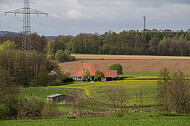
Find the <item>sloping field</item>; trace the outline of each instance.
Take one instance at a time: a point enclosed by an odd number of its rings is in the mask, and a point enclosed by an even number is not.
[[[132,58],[134,59],[128,59],[127,61],[127,56],[125,57],[124,57],[126,60],[115,60],[112,58],[113,60],[110,60],[111,59],[108,57],[112,57],[112,56],[113,55],[105,55],[105,56],[104,59],[109,59],[109,60],[87,60],[83,60],[84,63],[98,63],[100,67],[101,70],[108,70],[110,65],[116,63],[120,63],[123,67],[124,71],[147,71],[160,72],[160,69],[166,68],[171,72],[177,71],[179,68],[182,72],[186,73],[190,73],[190,57],[168,57],[160,56],[162,57],[153,56],[128,56]],[[76,61],[72,62],[60,63],[59,65],[62,71],[64,71],[67,69],[69,69],[71,73],[75,71],[75,63],[80,62],[82,61]],[[78,58],[91,59],[95,58],[95,56],[99,58],[97,59],[101,59],[104,55],[86,55],[86,57],[81,57],[75,56]],[[114,57],[118,59],[121,59],[122,56],[117,57],[113,56]],[[145,58],[146,57],[146,59],[142,59]],[[90,56],[92,57],[89,57]],[[160,59],[161,58],[163,59]]]
[[[157,80],[121,80],[117,81],[99,82],[92,83],[90,82],[87,83],[81,82],[74,84],[65,85],[61,86],[56,86],[54,87],[65,88],[83,89],[85,92],[87,96],[94,96],[103,98],[104,99],[100,102],[109,103],[104,98],[106,94],[104,93],[111,87],[118,87],[116,86],[126,87],[129,97],[128,103],[125,105],[132,106],[135,104],[139,105],[138,104],[138,100],[140,91],[142,92],[144,101],[143,100],[143,104],[144,106],[155,105],[156,87]],[[136,98],[137,96],[138,98]]]

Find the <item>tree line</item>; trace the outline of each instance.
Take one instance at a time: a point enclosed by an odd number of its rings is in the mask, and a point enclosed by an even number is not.
[[[44,37],[46,36],[40,36],[36,33],[33,33],[32,36],[33,43],[32,45],[34,50],[45,53],[51,58],[54,59],[57,51],[60,50],[64,51],[64,54],[76,53],[77,54],[101,54],[124,55],[160,55],[167,56],[165,55],[172,56],[189,56],[190,50],[190,31],[185,32],[181,30],[180,31],[162,30],[159,31],[155,29],[152,30],[136,31],[137,30],[124,31],[117,33],[110,31],[104,33],[100,35],[97,33],[93,34],[85,33],[81,33],[75,36],[67,35],[69,36],[63,36],[59,35],[55,40],[49,40]],[[17,49],[21,49],[21,43],[22,43],[20,34],[12,35],[15,33],[10,33],[12,34],[7,34],[0,37],[0,44],[7,40],[14,41]],[[69,58],[66,59],[69,60]]]
[[[66,81],[70,78],[70,76],[60,72],[59,68],[56,62],[47,58],[45,54],[37,52],[38,51],[30,51],[12,50],[7,50],[3,51],[0,51],[0,68],[4,70],[8,71],[13,78],[17,85],[26,87],[31,86],[41,86],[54,85],[58,85]]]
[[[73,38],[68,42],[70,43],[66,43],[66,46],[71,53],[88,54],[102,54],[123,55],[157,55],[184,56],[189,56],[190,42],[190,33],[181,31],[176,32],[170,31],[147,31],[149,30],[141,31],[136,31],[132,30],[130,31],[124,31],[117,34],[117,33],[109,31],[104,34],[100,35],[96,34],[88,34],[82,33]]]

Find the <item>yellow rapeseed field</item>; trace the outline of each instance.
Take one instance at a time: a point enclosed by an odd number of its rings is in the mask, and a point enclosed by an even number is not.
[[[73,84],[61,86],[57,86],[57,87],[68,88],[77,88],[85,90],[86,95],[90,97],[93,96],[100,96],[100,97],[105,95],[106,90],[110,87],[117,86],[122,86],[127,88],[127,90],[129,97],[128,104],[126,105],[133,106],[134,104],[138,105],[139,103],[140,90],[142,93],[143,106],[144,105],[154,105],[155,103],[155,99],[154,101],[156,94],[156,86],[157,80],[120,80],[118,81],[100,82],[90,83],[92,82],[86,83],[83,82],[79,83]]]

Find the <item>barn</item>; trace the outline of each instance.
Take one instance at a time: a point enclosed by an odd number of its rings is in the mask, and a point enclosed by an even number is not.
[[[95,75],[96,71],[100,71],[100,68],[98,64],[96,63],[85,63],[81,62],[83,63],[76,63],[75,66],[75,72],[72,73],[72,76],[75,81],[81,81],[83,79],[82,76],[85,72],[87,70],[89,71],[92,76],[90,80],[94,81],[96,79],[94,75]],[[105,70],[107,71],[102,71],[104,74],[105,78],[102,78],[101,81],[106,81],[117,80],[117,70]]]
[[[72,100],[72,97],[67,95],[59,94],[55,94],[47,96],[47,100],[51,100],[55,102],[55,103],[66,104],[71,104]]]

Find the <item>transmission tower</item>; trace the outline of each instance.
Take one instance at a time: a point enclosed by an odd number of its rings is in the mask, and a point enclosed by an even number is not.
[[[143,16],[144,22],[144,31],[146,28],[146,16]]]
[[[31,27],[30,18],[30,14],[37,14],[35,15],[39,16],[39,14],[46,14],[44,15],[48,16],[48,14],[41,11],[40,11],[30,8],[29,0],[24,0],[24,7],[19,9],[14,10],[5,12],[5,16],[8,13],[14,13],[16,17],[16,14],[23,14],[23,31],[22,36],[23,34],[22,39],[22,50],[24,51],[28,50],[32,50],[31,44],[32,46],[31,35]]]

